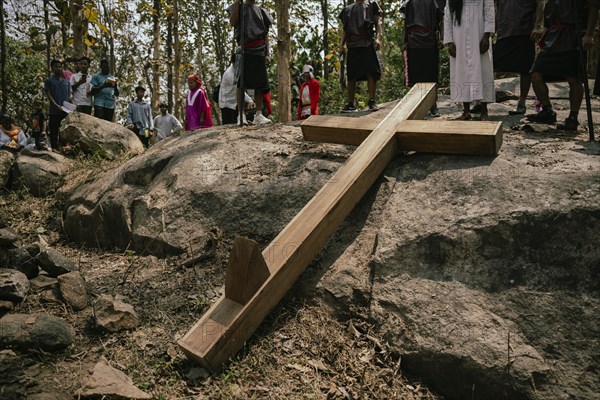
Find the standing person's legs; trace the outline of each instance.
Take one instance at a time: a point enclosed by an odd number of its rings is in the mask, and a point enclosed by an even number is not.
[[[59,114],[51,114],[49,117],[49,122],[48,126],[51,146],[53,150],[59,150],[59,133],[60,125],[62,121],[65,117],[65,115]]]
[[[520,93],[519,104],[521,103],[525,104],[532,82],[531,75],[528,73],[523,73],[521,74],[520,75]]]
[[[92,114],[92,106],[79,105],[76,107],[76,111],[90,115]]]
[[[556,123],[556,113],[553,111],[551,102],[549,96],[549,90],[542,73],[538,72],[533,72],[531,76],[532,85],[535,93],[542,106],[542,110],[536,114],[528,115],[527,117],[528,121],[550,124]]]
[[[222,118],[222,124],[225,125],[231,124],[235,124],[237,120],[237,111],[233,109],[227,108],[221,108]]]
[[[583,83],[576,77],[566,77],[567,81],[569,84],[570,92],[569,90],[570,110],[569,116],[565,119],[564,123],[557,125],[557,129],[562,130],[572,131],[576,131],[579,124],[578,120],[578,116],[581,105],[583,101],[583,97],[584,93]]]
[[[353,79],[354,80],[348,80],[347,85],[348,90],[347,97],[348,103],[350,103],[354,105],[356,92],[357,80]]]

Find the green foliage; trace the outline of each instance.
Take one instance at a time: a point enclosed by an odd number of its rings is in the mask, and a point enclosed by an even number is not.
[[[6,78],[8,84],[7,87],[7,111],[14,119],[17,124],[24,126],[33,110],[32,106],[33,100],[41,100],[47,104],[43,89],[43,83],[46,77],[45,70],[45,62],[43,54],[37,53],[33,51],[27,42],[16,40],[7,36],[6,39],[7,53]]]

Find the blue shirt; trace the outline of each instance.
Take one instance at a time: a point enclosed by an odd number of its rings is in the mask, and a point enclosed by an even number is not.
[[[104,107],[110,109],[115,109],[115,96],[118,96],[118,91],[115,90],[115,86],[110,87],[106,87],[97,92],[94,96],[94,106]],[[91,80],[91,84],[92,88],[103,85],[109,78],[115,78],[112,74],[105,75],[100,72],[94,75]]]
[[[60,106],[62,106],[64,101],[69,101],[71,96],[71,87],[70,82],[61,77],[57,78],[54,74],[45,81],[45,91],[50,94],[56,103]],[[57,108],[51,101],[49,112],[50,115],[61,115],[66,113],[59,108]]]

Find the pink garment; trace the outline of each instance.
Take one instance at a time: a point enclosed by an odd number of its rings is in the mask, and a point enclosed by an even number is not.
[[[70,82],[71,77],[73,76],[73,72],[69,71],[71,70],[63,69],[62,71],[62,75],[64,79]]]
[[[213,126],[212,119],[211,107],[208,101],[206,93],[201,87],[199,87],[190,91],[186,98],[186,104],[185,111],[186,115],[185,122],[185,131],[188,131],[205,128]],[[200,120],[204,113],[204,121],[201,125]]]

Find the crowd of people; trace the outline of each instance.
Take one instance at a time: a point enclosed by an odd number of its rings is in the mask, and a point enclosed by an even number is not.
[[[526,100],[532,85],[538,102],[536,112],[527,116],[530,121],[548,124],[556,124],[556,117],[548,93],[547,81],[566,80],[570,88],[570,115],[556,128],[576,131],[583,93],[582,53],[591,48],[600,0],[406,0],[400,9],[404,16],[404,54],[406,85],[411,86],[419,82],[439,82],[440,49],[447,47],[450,58],[450,102],[463,104],[463,114],[456,119],[471,120],[476,112],[483,121],[489,118],[487,104],[495,101],[494,71],[518,73],[520,77],[520,95],[517,106],[509,114],[526,114]],[[51,74],[44,86],[49,105],[48,116],[44,113],[42,101],[36,101],[30,120],[30,139],[5,115],[0,123],[0,146],[15,148],[26,146],[27,141],[37,149],[48,148],[44,138],[47,130],[51,149],[59,149],[59,130],[61,122],[69,112],[76,111],[113,122],[119,89],[117,79],[111,72],[108,60],[100,60],[100,71],[93,75],[89,74],[91,60],[85,56],[75,60],[75,71],[71,72],[58,60],[51,61]],[[221,81],[217,99],[224,124],[248,124],[247,112],[239,112],[239,107],[254,110],[252,124],[270,124],[270,85],[267,70],[270,58],[268,35],[273,20],[267,11],[252,0],[236,1],[227,9],[237,45]],[[358,81],[367,81],[368,110],[378,111],[376,97],[377,83],[382,77],[380,55],[383,10],[375,0],[357,0],[344,8],[339,15],[342,29],[339,52],[345,59],[347,70],[347,103],[340,112],[357,112],[356,90]],[[160,114],[154,118],[143,85],[135,88],[136,97],[128,105],[125,125],[134,132],[146,147],[176,132],[207,128],[213,125],[211,104],[198,76],[190,74],[185,102],[185,120],[184,127],[168,110],[167,104],[160,104]],[[302,69],[302,82],[298,93],[297,118],[304,119],[319,113],[320,85],[309,62]],[[429,113],[435,117],[441,115],[435,103]]]

